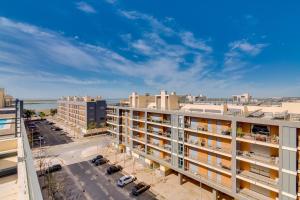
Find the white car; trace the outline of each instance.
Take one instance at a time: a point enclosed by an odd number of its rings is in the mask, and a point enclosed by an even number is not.
[[[132,175],[126,175],[122,177],[118,180],[117,185],[121,187],[122,187],[136,180],[136,177]]]

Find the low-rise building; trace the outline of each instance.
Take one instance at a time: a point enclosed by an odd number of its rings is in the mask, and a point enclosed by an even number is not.
[[[13,106],[13,97],[9,95],[8,96],[5,92],[5,89],[4,88],[0,88],[0,108],[9,107]]]
[[[243,93],[245,94],[237,95],[233,95],[232,97],[233,103],[248,103],[250,102],[252,98],[250,94],[248,93]]]
[[[300,102],[285,102],[280,105],[272,106],[248,106],[232,104],[224,104],[216,105],[207,103],[203,104],[180,104],[178,96],[174,93],[169,95],[163,90],[160,95],[149,96],[151,95],[141,96],[135,93],[129,96],[130,105],[126,107],[118,106],[107,106],[107,119],[108,131],[114,136],[116,146],[161,172],[163,176],[173,171],[178,174],[179,184],[187,177],[199,182],[199,186],[210,190],[216,199],[233,199],[274,200],[278,199],[291,200],[300,199],[300,155]]]
[[[82,137],[95,134],[104,133],[106,130],[105,124],[106,120],[106,101],[99,97],[93,98],[88,96],[84,97],[68,96],[70,97],[63,97],[58,100],[57,118],[63,125],[65,129],[76,137]]]

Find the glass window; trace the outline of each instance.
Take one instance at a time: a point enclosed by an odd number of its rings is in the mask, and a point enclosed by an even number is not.
[[[178,167],[181,168],[183,167],[183,158],[178,158]]]

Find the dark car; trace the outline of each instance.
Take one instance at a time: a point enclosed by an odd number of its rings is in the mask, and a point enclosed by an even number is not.
[[[95,163],[95,161],[103,158],[103,156],[102,155],[98,155],[90,161],[93,163]]]
[[[57,127],[53,129],[56,131],[61,131],[62,129]]]
[[[139,183],[135,186],[134,186],[132,190],[132,194],[135,196],[137,196],[142,193],[149,189],[150,187],[150,185],[145,184],[147,183],[141,182]]]
[[[105,158],[100,158],[102,159],[97,159],[95,162],[95,164],[96,166],[104,164],[108,162],[109,162],[109,160]]]
[[[56,164],[56,165],[51,166],[47,169],[45,173],[47,174],[50,173],[58,171],[62,169],[62,166],[60,164]]]
[[[112,174],[122,170],[122,167],[119,165],[111,165],[107,170],[107,174]]]

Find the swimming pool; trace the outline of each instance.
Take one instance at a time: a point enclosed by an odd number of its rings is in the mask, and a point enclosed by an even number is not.
[[[10,122],[6,119],[0,119],[0,129],[3,129],[5,127],[6,123]]]

